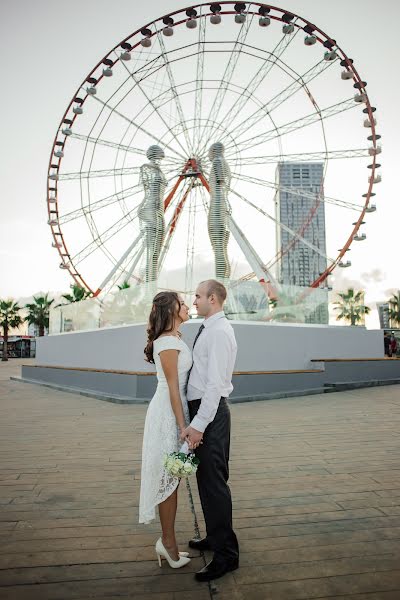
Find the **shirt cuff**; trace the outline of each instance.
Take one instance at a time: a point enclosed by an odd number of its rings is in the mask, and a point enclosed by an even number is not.
[[[191,427],[202,433],[204,433],[205,430],[209,423],[197,415],[195,415],[190,424]]]

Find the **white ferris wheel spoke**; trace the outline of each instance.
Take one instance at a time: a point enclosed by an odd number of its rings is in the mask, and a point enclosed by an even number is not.
[[[352,98],[309,114],[297,120],[278,126],[278,134],[276,129],[269,130],[253,137],[243,140],[240,145],[241,149],[243,150],[249,147],[253,147],[272,140],[277,137],[281,137],[290,133],[309,126],[315,123],[352,109],[357,106],[353,98]]]
[[[140,171],[140,167],[125,167],[127,168],[113,169],[108,169],[96,171],[85,171],[70,173],[65,173],[59,174],[54,177],[57,181],[65,181],[79,179],[110,177],[125,175],[129,175],[138,174]],[[53,177],[49,178],[53,179]]]
[[[204,65],[205,51],[206,23],[207,23],[206,18],[200,18],[199,28],[198,47],[196,74],[196,85],[194,109],[193,145],[193,150],[198,147],[200,136],[200,130],[202,110],[203,92]]]
[[[144,81],[160,70],[163,66],[163,61],[159,52],[155,52],[154,57],[150,61],[146,57],[144,64],[136,70],[132,73],[142,81]],[[147,57],[150,50],[146,49],[146,55]]]
[[[306,72],[302,75],[298,76],[295,80],[270,100],[254,111],[250,116],[246,118],[244,122],[233,128],[235,137],[237,139],[252,128],[259,125],[264,114],[271,115],[276,108],[280,107],[287,101],[293,97],[302,90],[307,90],[307,84],[324,72],[328,68],[333,65],[335,61],[329,61],[321,60]],[[226,122],[233,122],[233,120]]]
[[[209,209],[209,196],[205,191],[204,186],[201,186],[200,190],[200,194],[202,203],[205,213],[207,213]]]
[[[153,105],[155,110],[161,112],[161,107],[165,104],[167,104],[173,100],[173,96],[170,89],[165,89],[165,86],[159,86],[162,91],[160,95],[153,98]],[[151,75],[161,70],[163,66],[160,55],[157,55],[157,57],[151,61],[151,64],[156,63],[160,59],[160,64],[158,65],[151,71],[142,67],[138,71],[134,72],[135,75],[140,73],[145,75],[140,80],[144,86],[145,82],[145,79]],[[137,127],[137,121],[141,114],[146,111],[147,105],[145,105],[130,119],[120,113],[118,114],[128,121],[128,128],[133,124]],[[116,105],[115,107],[103,102],[103,106],[107,107],[110,112],[111,117],[121,102],[127,97],[132,90],[131,88]],[[128,76],[124,82],[119,86],[118,91],[131,79],[131,74],[128,68],[127,70]],[[151,115],[146,116],[140,124],[143,131],[143,124],[149,119]],[[152,89],[156,88],[158,84],[155,82],[151,82]],[[171,120],[171,115],[165,111],[166,118]],[[172,161],[174,157],[171,156],[167,159]],[[176,158],[176,161],[180,160],[181,164],[183,156],[180,159]],[[115,95],[116,91],[109,99],[109,100]],[[81,92],[85,92],[84,86]],[[176,127],[180,125],[177,121]],[[180,85],[187,85],[186,81],[185,83]],[[134,138],[136,134],[134,134],[132,138]],[[165,141],[163,146],[166,146]],[[175,152],[178,156],[180,155]]]
[[[170,121],[172,120],[171,114],[161,108],[174,100],[174,96],[170,88],[167,89],[164,89],[160,95],[153,98],[153,107],[160,113],[164,114],[166,119]],[[169,130],[167,133],[171,133],[174,139],[179,133],[182,126],[181,122],[177,119],[174,118],[174,123],[169,123]],[[146,106],[139,110],[133,118],[133,120],[136,124],[139,116],[146,110]],[[195,79],[176,86],[176,90],[182,87],[186,87],[192,83],[195,83]],[[167,160],[176,161],[182,164],[182,158],[176,158],[169,156]],[[152,116],[149,115],[143,119],[141,125],[142,125]],[[191,90],[179,92],[183,95]],[[163,142],[165,147],[165,142]]]
[[[104,245],[107,241],[113,237],[128,225],[132,223],[132,220],[136,215],[139,206],[136,206],[123,216],[110,227],[95,238],[79,252],[72,257],[72,261],[74,265],[79,264],[95,251]]]
[[[143,191],[143,187],[140,183],[136,185],[125,189],[119,192],[106,197],[92,203],[87,204],[80,208],[65,214],[59,217],[59,224],[61,225],[82,217],[89,213],[94,212],[102,208],[107,207],[116,203],[123,199],[133,196]]]
[[[193,179],[188,195],[188,223],[187,232],[186,255],[185,280],[185,290],[190,289],[193,276],[193,272],[195,248],[195,236],[196,214],[197,187],[193,187],[194,181]]]
[[[118,150],[122,150],[126,152],[130,152],[136,154],[145,155],[145,150],[131,146],[125,145],[119,143],[106,140],[99,138],[79,134],[72,132],[69,138],[80,140],[86,142],[92,143],[96,145],[99,145],[113,148]]]
[[[160,111],[161,107],[172,100],[172,95],[168,89],[164,89],[160,95],[153,98],[153,106],[156,111]],[[137,128],[139,117],[147,110],[147,105],[145,105],[130,119],[121,113],[117,113],[128,122],[127,131],[132,124]],[[123,99],[119,101],[115,107],[113,107],[107,103],[100,101],[110,112],[110,116],[117,110],[117,106],[127,97],[132,90],[126,93]],[[146,116],[140,124],[143,131],[143,124],[149,119],[151,115]],[[137,153],[141,154],[145,154],[145,150],[137,148]],[[179,154],[177,154],[175,150],[174,152],[178,156],[174,159],[177,161],[182,162],[182,157],[178,158]],[[124,83],[124,84],[131,78],[130,71],[128,70],[128,76]],[[72,134],[71,137],[81,137],[76,134]],[[169,114],[165,113],[167,118],[171,118]],[[145,134],[151,135],[147,130]],[[169,157],[169,160],[173,160],[173,157]],[[161,143],[159,138],[155,139]],[[137,132],[135,132],[134,137]]]
[[[209,122],[217,121],[221,106],[225,97],[238,61],[240,57],[241,48],[246,39],[254,17],[253,13],[250,19],[247,13],[245,22],[240,25],[238,35],[223,74],[220,85],[205,124],[204,131],[206,131]],[[209,143],[210,136],[208,136],[200,148],[195,149],[197,154],[202,154]]]
[[[295,38],[299,31],[297,28],[293,34],[284,34],[278,43],[272,51],[268,60],[264,60],[261,66],[245,88],[245,94],[241,94],[235,101],[223,117],[222,121],[226,123],[233,123],[237,117],[241,115],[243,109],[249,100],[257,90],[262,83],[291,43]],[[252,126],[248,124],[249,119],[247,116],[242,125],[243,128],[245,124],[244,132]],[[235,129],[235,136],[238,137],[238,130],[240,127]],[[269,112],[267,109],[263,112]],[[253,115],[251,115],[250,120],[251,120]],[[322,61],[326,64],[328,62]]]
[[[130,75],[137,87],[143,95],[148,103],[150,104],[162,122],[168,132],[171,123],[167,123],[163,115],[153,101],[153,98],[148,94],[143,85],[141,80],[136,77],[134,73],[130,72],[127,66],[123,60],[122,62],[123,66]],[[177,96],[176,92],[173,87],[173,79],[169,63],[166,60],[163,54],[163,48],[161,44],[164,41],[161,39],[160,46],[161,46],[162,57],[164,61],[164,65],[167,70],[168,76],[169,76],[172,94],[176,104],[180,106],[179,97],[177,101]],[[176,136],[175,140],[185,154],[185,149],[182,145],[179,139]],[[179,113],[178,109],[178,113],[181,120],[183,119],[183,112]],[[138,126],[135,122],[136,128]]]
[[[140,232],[139,234],[130,245],[105,278],[100,285],[99,288],[101,290],[104,288],[114,275],[121,266],[128,258],[129,256],[136,247],[142,238],[142,234]]]
[[[238,159],[238,163],[241,165],[251,165],[277,163],[288,161],[297,162],[305,162],[322,161],[334,159],[347,159],[361,157],[369,157],[368,147],[363,149],[355,149],[343,150],[312,152],[297,154],[286,154],[246,157]]]
[[[137,166],[135,167],[131,167],[108,169],[96,171],[83,171],[71,173],[61,173],[54,176],[49,178],[59,181],[64,181],[80,179],[96,178],[107,177],[114,177],[128,175],[134,175],[140,173],[141,166]],[[177,170],[176,168],[175,168],[166,172],[168,174]]]
[[[274,276],[272,274],[266,267],[261,259],[233,218],[231,213],[229,216],[229,228],[233,236],[248,262],[249,265],[253,270],[259,280],[260,281],[264,279],[271,282],[276,287],[277,283]]]
[[[167,147],[169,151],[178,156],[182,159],[186,161],[186,157],[167,144],[163,140],[146,129],[125,115],[115,108],[111,106],[106,102],[101,100],[96,94],[93,98],[104,106],[108,108],[112,113],[117,115],[126,121],[131,125],[141,131],[149,137],[154,140],[163,147]]]
[[[329,262],[333,264],[334,260],[329,258],[322,250],[307,240],[302,237],[299,233],[293,230],[278,219],[274,217],[246,198],[234,190],[230,188],[230,193],[232,193],[238,197],[247,204],[262,214],[267,218],[275,223],[279,227],[291,235],[292,237],[301,242],[312,250],[317,253]]]
[[[99,138],[79,134],[72,132],[69,138],[75,139],[94,144],[112,148],[118,150],[144,156],[146,155],[146,151],[140,148],[132,146],[106,140]],[[168,162],[181,164],[182,161],[180,159],[172,157],[166,157],[163,159],[163,163]]]
[[[242,174],[232,173],[232,178],[238,180],[244,181],[255,184],[282,192],[287,192],[294,196],[303,197],[316,201],[318,197],[318,192],[312,192],[306,189],[298,189],[291,187],[281,185],[277,183],[253,177],[247,176]],[[342,208],[346,208],[360,212],[363,210],[363,206],[357,204],[327,196],[324,196],[319,199],[322,202],[332,204]]]
[[[133,273],[137,266],[142,256],[145,251],[146,246],[144,241],[138,246],[136,254],[134,257],[128,272],[127,271],[126,281],[130,281],[129,280],[133,275]]]
[[[172,92],[176,108],[183,131],[183,132],[187,146],[187,152],[193,155],[193,150],[192,143],[189,136],[189,133],[185,125],[185,118],[179,96],[176,89],[176,85],[173,74],[171,66],[166,55],[166,50],[163,38],[161,33],[157,29],[157,35],[161,50],[161,54],[164,61],[165,66],[170,84],[170,88]]]

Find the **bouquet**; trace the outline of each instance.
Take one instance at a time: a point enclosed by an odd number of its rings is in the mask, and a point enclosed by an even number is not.
[[[193,454],[195,453],[189,451],[189,447],[186,440],[178,452],[174,452],[165,455],[164,462],[164,466],[167,472],[171,475],[178,478],[186,478],[195,473],[196,473],[200,460]]]

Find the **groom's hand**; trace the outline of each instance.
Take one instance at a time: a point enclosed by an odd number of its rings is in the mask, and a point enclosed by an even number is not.
[[[198,431],[190,426],[187,427],[187,428],[182,431],[181,436],[183,437],[189,441],[189,445],[191,449],[195,449],[202,443],[203,433]]]

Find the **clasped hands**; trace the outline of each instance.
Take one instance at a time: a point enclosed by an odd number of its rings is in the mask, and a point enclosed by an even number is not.
[[[187,427],[181,430],[180,437],[181,441],[187,441],[190,449],[196,449],[199,445],[203,443],[202,439],[203,437],[203,433],[198,431],[190,426]]]

